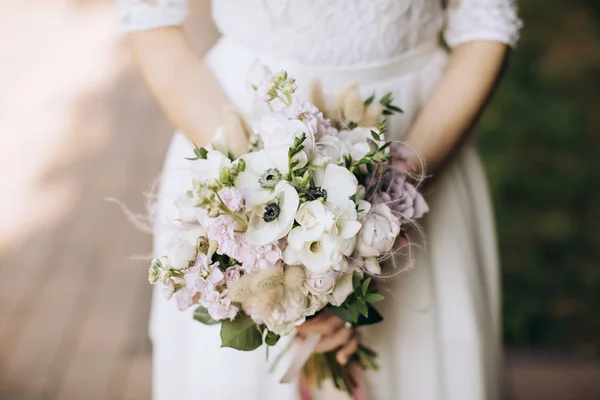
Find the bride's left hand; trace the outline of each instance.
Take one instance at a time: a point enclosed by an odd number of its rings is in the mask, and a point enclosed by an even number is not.
[[[325,309],[314,318],[307,321],[297,327],[297,332],[301,337],[305,337],[311,334],[321,334],[322,337],[315,351],[321,353],[333,351],[337,348],[336,359],[341,365],[346,365],[350,358],[358,349],[359,340],[358,333],[354,327],[349,326],[341,319]]]

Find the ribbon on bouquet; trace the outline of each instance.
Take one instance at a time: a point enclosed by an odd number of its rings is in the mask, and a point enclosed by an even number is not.
[[[314,352],[322,337],[322,334],[313,334],[307,336],[301,341],[292,338],[290,342],[273,361],[271,368],[271,372],[275,373],[279,378],[280,383],[290,383],[294,381],[298,378],[305,363]]]

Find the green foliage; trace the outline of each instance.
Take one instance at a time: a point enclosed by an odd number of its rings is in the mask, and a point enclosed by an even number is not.
[[[331,305],[327,307],[333,314],[345,321],[357,326],[374,324],[382,321],[383,318],[371,303],[383,300],[383,296],[379,294],[374,290],[370,288],[371,278],[361,280],[360,275],[354,274],[352,278],[353,292],[342,305],[336,307]]]
[[[198,321],[206,325],[212,325],[220,323],[212,318],[209,313],[207,309],[201,306],[198,306],[194,312],[193,318]]]
[[[267,344],[269,346],[275,346],[279,340],[280,339],[280,335],[278,335],[270,331],[265,328],[266,332],[265,339],[265,344]]]
[[[261,332],[254,322],[247,316],[241,313],[233,320],[225,320],[222,322],[220,335],[222,343],[220,347],[228,347],[243,351],[249,351],[254,350],[262,345],[263,341]]]
[[[198,147],[195,143],[194,146],[194,153],[195,157],[191,158],[184,158],[191,161],[194,161],[202,159],[207,159],[207,156],[208,152],[205,148],[201,147]]]
[[[600,166],[598,154],[600,147],[600,101],[596,92],[600,84],[600,13],[596,0],[579,0],[552,3],[536,0],[521,3],[521,14],[525,24],[521,41],[510,59],[509,68],[478,129],[479,144],[489,175],[495,206],[501,254],[503,280],[504,340],[508,345],[581,351],[587,354],[598,354],[600,350]]]

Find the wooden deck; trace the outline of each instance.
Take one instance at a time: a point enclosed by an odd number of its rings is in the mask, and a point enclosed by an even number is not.
[[[125,218],[118,207],[102,199],[115,196],[136,210],[143,210],[143,194],[157,176],[172,128],[162,117],[139,78],[117,32],[112,1],[10,0],[0,3],[0,107],[0,194],[0,400],[150,399],[151,349],[146,333],[151,290],[146,280],[146,263],[131,258],[150,253],[150,237],[136,230]],[[512,399],[592,399],[600,390],[600,368],[596,365],[582,364],[538,363],[516,358],[507,365],[507,387]]]

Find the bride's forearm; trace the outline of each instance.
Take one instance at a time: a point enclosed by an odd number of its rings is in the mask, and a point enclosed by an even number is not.
[[[194,53],[182,29],[177,26],[157,29],[129,34],[131,44],[143,76],[152,93],[158,101],[169,120],[191,140],[201,147],[210,141],[212,134],[220,122],[223,108],[228,102],[227,98],[222,89],[202,60]]]
[[[444,161],[474,124],[492,92],[502,69],[508,50],[506,45],[495,42],[472,42],[460,45],[453,50],[449,64],[443,76],[414,122],[409,131],[405,140],[408,145],[413,148],[425,164],[426,173],[430,173]],[[420,165],[420,160],[414,159],[415,165]]]

